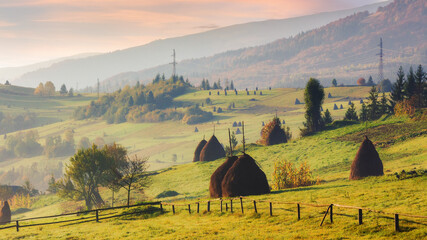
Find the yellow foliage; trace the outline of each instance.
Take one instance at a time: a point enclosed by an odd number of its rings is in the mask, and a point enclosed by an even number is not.
[[[276,190],[287,188],[291,188],[303,186],[309,186],[315,184],[319,184],[321,180],[313,181],[311,171],[309,165],[305,162],[301,164],[299,169],[295,168],[292,163],[285,160],[280,160],[275,163],[273,174],[273,183],[272,188]]]
[[[15,209],[18,208],[30,208],[32,201],[32,200],[29,194],[16,194],[18,195],[14,195],[9,201],[10,203],[10,207]]]

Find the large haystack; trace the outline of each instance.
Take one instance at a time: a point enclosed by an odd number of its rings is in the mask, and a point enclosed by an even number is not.
[[[238,158],[237,156],[230,156],[232,157],[227,157],[226,161],[215,170],[211,177],[209,189],[211,199],[212,198],[217,198],[222,197],[222,189],[221,185],[224,177],[228,171],[232,166],[234,163]]]
[[[2,206],[0,213],[0,225],[6,224],[10,222],[11,220],[11,211],[9,206],[8,201],[5,201],[3,205]]]
[[[261,138],[259,141],[259,143],[267,146],[272,145],[283,143],[286,143],[287,141],[285,132],[281,127],[280,119],[276,117],[274,119],[263,127],[261,133]]]
[[[369,176],[379,176],[384,175],[383,169],[383,165],[378,153],[375,148],[372,142],[365,135],[365,138],[361,145],[351,166],[351,170],[349,179],[354,180]]]
[[[204,146],[206,145],[207,141],[203,139],[203,140],[200,141],[195,150],[194,155],[193,162],[197,162],[200,161],[200,154]]]
[[[212,161],[217,159],[222,158],[226,156],[224,149],[215,136],[216,135],[213,135],[203,148],[200,154],[200,161]]]
[[[244,154],[238,158],[232,166],[228,171],[224,177],[221,184],[222,192],[222,197],[230,197],[241,196],[254,195],[265,194],[270,192],[270,190],[267,179],[265,174],[260,168],[254,159],[248,155]]]

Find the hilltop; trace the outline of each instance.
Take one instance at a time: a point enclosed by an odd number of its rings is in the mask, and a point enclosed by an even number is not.
[[[341,83],[354,85],[359,77],[368,79],[370,75],[377,81],[379,44],[381,37],[383,41],[385,63],[384,67],[385,78],[395,79],[395,70],[401,65],[407,69],[411,65],[419,64],[426,65],[427,61],[426,53],[427,49],[425,38],[427,31],[426,3],[422,0],[397,0],[373,13],[362,11],[330,23],[322,27],[298,34],[292,37],[281,39],[265,45],[225,52],[209,57],[181,61],[179,65],[179,73],[191,79],[200,81],[204,78],[215,80],[219,78],[234,80],[235,84],[241,88],[266,87],[302,87],[310,76],[320,80],[325,86],[329,86],[331,81],[334,77]],[[143,82],[155,73],[170,72],[170,66],[162,65],[157,67],[140,71],[136,73],[123,73],[106,80],[105,85],[112,86],[119,83],[139,80]]]

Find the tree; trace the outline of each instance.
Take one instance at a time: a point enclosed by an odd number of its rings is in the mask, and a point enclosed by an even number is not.
[[[366,85],[366,80],[362,77],[357,80],[357,84],[360,86],[362,86]]]
[[[130,107],[134,105],[134,101],[132,96],[131,95],[128,101],[128,106]]]
[[[392,89],[392,85],[389,79],[385,79],[381,81],[378,85],[378,91],[381,92],[390,92]]]
[[[407,80],[405,86],[405,90],[404,88],[406,98],[410,98],[414,95],[416,88],[415,78],[415,74],[414,74],[412,66],[411,66],[407,75]]]
[[[151,90],[148,94],[146,102],[150,104],[154,103],[154,95],[152,91]]]
[[[85,137],[82,137],[79,142],[78,149],[85,149],[89,148],[91,144],[89,138]]]
[[[374,86],[375,85],[373,81],[372,76],[369,76],[369,77],[368,81],[366,85],[370,86]]]
[[[211,88],[210,84],[207,78],[206,81],[206,90],[210,90]]]
[[[395,83],[393,84],[392,89],[390,96],[391,100],[390,101],[391,105],[391,109],[393,109],[397,102],[402,101],[404,98],[404,93],[405,79],[405,75],[402,66],[400,66],[398,71],[397,74],[397,78]]]
[[[114,164],[113,158],[107,156],[105,151],[100,150],[94,143],[91,148],[85,149],[80,149],[74,156],[70,158],[69,163],[66,168],[66,172],[63,179],[59,184],[60,194],[61,196],[65,196],[72,198],[84,199],[87,209],[92,209],[93,206],[102,202],[102,199],[99,194],[98,186],[106,183],[106,180],[109,172]]]
[[[338,83],[337,85],[337,80],[334,78],[332,81],[332,85],[335,87],[337,87]]]
[[[61,95],[66,95],[68,92],[65,84],[62,84],[59,92]]]
[[[368,113],[368,120],[375,120],[380,117],[380,111],[378,101],[378,92],[375,86],[373,86],[370,91],[369,93],[367,109]]]
[[[360,115],[360,120],[363,121],[367,121],[368,119],[368,110],[365,104],[366,103],[362,103]]]
[[[306,111],[305,115],[306,121],[304,124],[308,132],[313,132],[320,131],[324,125],[322,120],[320,108],[322,106],[325,95],[323,87],[317,79],[310,78],[306,86],[304,94],[305,106]]]
[[[44,95],[47,96],[54,96],[55,94],[55,88],[54,84],[51,81],[47,81],[44,86]]]
[[[357,113],[353,102],[352,104],[351,102],[350,106],[345,114],[344,120],[352,120],[357,121],[358,119]]]
[[[49,192],[54,194],[57,193],[58,189],[55,179],[53,175],[51,175],[51,179],[50,177],[48,184],[48,188],[47,191],[49,191]]]
[[[34,95],[43,96],[45,91],[44,88],[43,82],[42,84],[41,81],[36,89],[35,88]]]
[[[70,88],[68,92],[68,96],[71,97],[75,96],[74,95],[74,91],[73,88]]]
[[[5,85],[11,85],[9,81],[7,80],[6,79]]]
[[[135,104],[141,106],[145,104],[146,100],[145,97],[146,99],[144,92],[140,92],[137,97],[136,100]]]
[[[105,151],[107,155],[113,159],[113,164],[114,164],[111,168],[111,170],[107,174],[106,186],[111,190],[112,190],[112,207],[114,204],[114,192],[118,191],[122,186],[120,185],[121,175],[119,174],[119,170],[123,168],[125,166],[127,159],[127,149],[122,146],[115,143],[114,143],[110,145],[104,145],[103,151],[104,150]]]
[[[127,190],[127,205],[130,206],[130,194],[133,189],[137,188],[141,190],[148,185],[148,176],[144,174],[148,167],[148,158],[140,158],[136,155],[132,158],[128,157],[126,162],[123,166],[118,169],[118,173],[120,177],[120,183],[123,188]]]
[[[326,109],[326,111],[324,113],[323,120],[324,124],[327,124],[332,123],[333,120],[330,113],[328,109]]]
[[[230,90],[234,90],[235,89],[234,84],[232,79],[230,85]]]
[[[385,95],[385,93],[383,93],[381,98],[380,103],[379,109],[380,115],[381,115],[385,114],[389,112],[390,106],[386,103],[388,103],[388,101]]]
[[[415,74],[415,86],[416,84],[415,93],[417,94],[418,102],[418,107],[423,107],[423,102],[424,88],[424,84],[426,81],[426,74],[423,69],[422,65],[419,65]]]

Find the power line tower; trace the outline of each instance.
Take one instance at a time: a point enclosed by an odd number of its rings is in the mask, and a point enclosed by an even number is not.
[[[169,63],[173,65],[173,75],[171,76],[175,77],[176,75],[176,63],[177,65],[176,58],[175,49],[173,49],[173,54],[171,55],[173,58],[173,62]]]
[[[380,45],[379,43],[380,50],[379,54],[376,54],[380,57],[379,67],[378,71],[379,69],[378,78],[379,78],[378,83],[379,83],[384,79],[383,70],[383,49],[382,36],[380,39]]]

